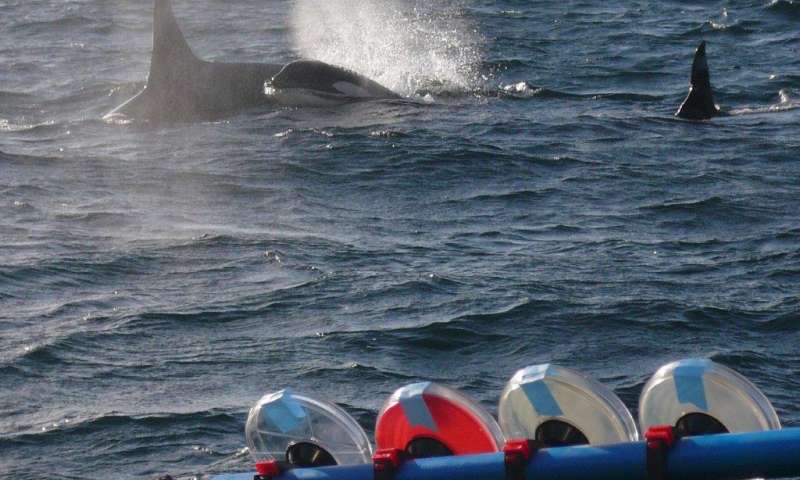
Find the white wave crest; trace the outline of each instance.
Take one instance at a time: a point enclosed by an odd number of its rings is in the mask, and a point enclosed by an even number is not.
[[[793,99],[791,93],[788,89],[783,89],[778,92],[779,100],[777,104],[759,107],[746,107],[729,111],[731,115],[744,115],[787,111],[800,108],[800,100]]]

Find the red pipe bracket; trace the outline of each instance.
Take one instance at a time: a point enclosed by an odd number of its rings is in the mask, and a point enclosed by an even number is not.
[[[403,450],[391,448],[377,451],[373,456],[374,480],[392,480],[395,475],[407,458],[406,454]]]
[[[524,439],[526,440],[511,440],[507,442],[503,449],[505,457],[506,477],[509,480],[525,480],[525,468],[529,462],[542,446],[536,441]]]
[[[267,460],[256,463],[255,467],[257,474],[254,480],[270,480],[277,477],[281,475],[281,469],[277,461],[278,460]]]
[[[667,425],[662,426],[652,426],[645,434],[646,446],[647,450],[646,459],[647,478],[650,480],[667,480],[667,456],[669,450],[674,446],[678,439],[674,427]]]

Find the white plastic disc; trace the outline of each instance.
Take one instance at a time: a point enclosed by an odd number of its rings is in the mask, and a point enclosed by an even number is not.
[[[275,459],[302,466],[351,465],[371,462],[372,448],[368,437],[357,421],[339,407],[331,403],[296,394],[288,390],[284,390],[263,396],[250,411],[246,425],[246,442],[255,461]],[[325,457],[329,460],[314,464]]]
[[[646,385],[640,397],[639,408],[640,425],[643,431],[655,425],[670,425],[689,430],[683,434],[694,436],[710,425],[717,425],[716,429],[711,429],[706,433],[736,433],[769,430],[781,428],[779,418],[769,401],[759,389],[744,377],[731,369],[707,359],[686,359],[663,366],[655,374]],[[701,427],[691,428],[693,422]]]
[[[586,444],[605,444],[636,441],[639,437],[634,420],[622,401],[609,389],[600,383],[573,370],[548,364],[520,369],[507,384],[502,394],[499,407],[499,422],[507,438],[538,439],[552,446]]]

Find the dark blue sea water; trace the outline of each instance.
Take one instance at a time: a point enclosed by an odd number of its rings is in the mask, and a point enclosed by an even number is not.
[[[494,412],[501,388],[516,368],[551,361],[587,372],[613,388],[633,410],[644,382],[662,363],[688,356],[710,357],[749,376],[773,401],[785,425],[800,425],[800,108],[800,3],[795,0],[667,1],[449,1],[177,0],[175,8],[189,41],[204,59],[284,62],[304,56],[337,62],[374,77],[412,101],[366,103],[331,109],[253,110],[212,123],[150,125],[105,123],[100,117],[139,90],[148,74],[152,2],[111,0],[0,0],[0,479],[127,479],[247,467],[243,431],[248,407],[264,393],[287,386],[337,401],[370,431],[382,402],[395,388],[422,378],[463,388]],[[717,101],[734,114],[701,123],[678,121],[671,115],[686,94],[693,50],[705,38]]]

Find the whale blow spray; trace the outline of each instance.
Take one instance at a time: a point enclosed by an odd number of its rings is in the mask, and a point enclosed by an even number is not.
[[[422,88],[443,88],[447,90],[473,90],[480,85],[478,70],[481,57],[479,46],[480,37],[461,7],[447,0],[430,2],[419,0],[328,0],[321,2],[314,0],[296,0],[290,18],[294,47],[300,57],[318,60],[348,68],[368,77],[403,95],[412,95]]]

